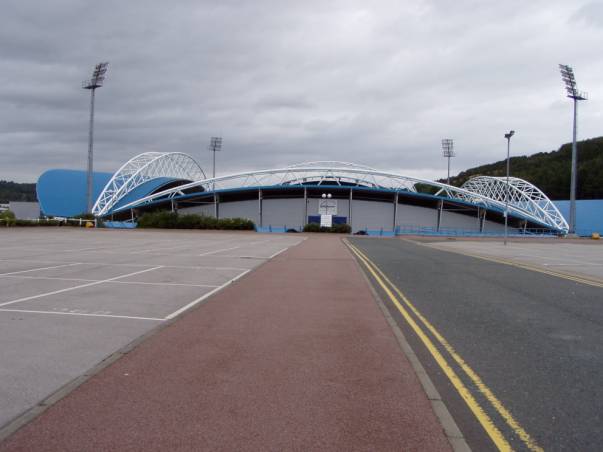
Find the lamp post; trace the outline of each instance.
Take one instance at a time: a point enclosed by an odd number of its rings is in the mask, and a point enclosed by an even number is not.
[[[94,112],[95,90],[103,86],[103,83],[105,78],[108,65],[108,62],[101,62],[95,66],[91,79],[84,81],[82,85],[82,89],[87,89],[91,91],[89,130],[88,157],[87,168],[87,192],[86,190],[87,213],[91,213],[93,205],[93,144],[94,122]]]
[[[442,152],[444,157],[447,158],[448,162],[447,180],[447,184],[450,185],[450,158],[455,156],[453,141],[452,139],[442,139]]]
[[[505,204],[505,211],[504,216],[505,220],[504,237],[504,245],[507,246],[508,226],[508,212],[510,189],[509,191],[510,163],[510,140],[516,131],[512,130],[510,132],[505,134],[504,136],[507,140],[507,153],[506,176]]]
[[[578,90],[573,70],[569,65],[559,65],[562,78],[566,86],[567,97],[573,99],[574,108],[573,121],[572,159],[571,164],[570,199],[570,203],[569,234],[575,234],[576,220],[576,197],[577,175],[577,146],[576,142],[577,132],[577,110],[578,100],[587,100],[587,94]]]

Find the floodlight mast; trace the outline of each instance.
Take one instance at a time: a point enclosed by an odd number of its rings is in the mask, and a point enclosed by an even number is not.
[[[448,162],[447,180],[447,184],[450,185],[450,158],[455,156],[453,141],[452,139],[442,139],[442,150],[443,156],[447,158]]]
[[[572,158],[571,164],[570,203],[569,234],[575,234],[576,222],[576,197],[577,175],[577,109],[578,101],[587,99],[587,93],[578,91],[577,85],[572,67],[560,64],[559,66],[562,78],[566,86],[567,97],[573,99],[574,108],[573,123]]]
[[[87,89],[91,91],[90,111],[89,130],[88,156],[87,169],[87,189],[86,193],[87,205],[86,213],[91,213],[93,205],[93,145],[94,123],[94,112],[95,90],[103,86],[109,62],[101,62],[96,65],[93,71],[91,79],[84,81],[82,85],[82,89]]]
[[[222,147],[222,137],[211,137],[209,146],[209,150],[213,152],[213,169],[212,178],[214,178],[215,180],[216,174],[216,153],[217,151],[221,151]],[[214,183],[213,188],[215,191],[215,185]]]

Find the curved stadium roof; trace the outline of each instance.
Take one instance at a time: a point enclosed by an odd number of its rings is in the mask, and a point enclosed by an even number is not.
[[[227,190],[273,187],[289,188],[316,185],[355,187],[365,187],[381,190],[403,192],[409,195],[427,195],[500,212],[505,212],[506,179],[483,176],[472,178],[459,188],[442,183],[377,170],[365,166],[333,161],[307,162],[280,168],[245,172],[207,179],[202,169],[190,156],[180,153],[153,153],[140,154],[127,162],[108,180],[99,195],[92,211],[96,216],[105,216],[122,211],[191,196],[191,194],[205,194]],[[535,186],[522,179],[510,178],[509,189],[509,214],[524,219],[559,233],[566,233],[568,229],[567,222],[547,196]],[[46,196],[39,191],[43,211],[48,214],[42,199]],[[48,172],[39,177],[41,183],[45,178]]]

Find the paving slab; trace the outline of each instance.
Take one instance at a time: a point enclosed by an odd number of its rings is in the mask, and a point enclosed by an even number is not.
[[[378,306],[356,262],[338,237],[318,235],[286,251],[209,299],[207,303],[189,312],[77,388],[0,445],[1,451],[161,450],[451,450],[447,439],[415,374]]]

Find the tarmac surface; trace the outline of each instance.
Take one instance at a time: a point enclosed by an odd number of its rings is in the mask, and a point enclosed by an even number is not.
[[[219,232],[89,230],[74,228],[0,228],[0,342],[2,346],[2,358],[0,362],[0,426],[29,409],[71,380],[81,375],[120,348],[164,323],[267,260],[273,255],[301,241],[302,237]]]
[[[596,242],[589,247],[585,241],[514,242],[504,249],[502,243],[476,241],[418,244],[409,240],[353,238],[349,241],[373,261],[443,339],[461,361],[456,361],[452,354],[401,297],[396,296],[425,333],[512,448],[516,450],[561,450],[600,451],[603,441],[603,281],[595,282],[603,249]],[[380,289],[382,297],[433,381],[472,449],[481,451],[496,450],[493,441],[427,347],[385,292]],[[564,264],[563,270],[578,273],[585,269],[590,279],[584,282],[571,276],[555,275],[459,254],[463,252],[480,252],[496,258],[519,258],[519,266],[529,263],[543,269],[554,262]],[[519,429],[530,437],[528,441],[521,437]],[[510,424],[502,409],[516,422]],[[494,406],[492,394],[503,408]],[[436,248],[456,250],[449,253]],[[480,385],[469,370],[478,376]]]
[[[450,240],[430,242],[430,246],[439,249],[477,255],[487,257],[510,260],[514,262],[542,267],[552,271],[578,275],[603,281],[603,240],[577,239],[566,239],[548,238],[546,239],[509,240],[507,246],[501,241]]]
[[[337,236],[312,236],[262,265],[189,310],[58,401],[0,445],[1,451],[166,450],[450,450],[450,445],[413,368],[398,343],[356,261]],[[148,266],[177,261],[178,249],[174,248],[160,259],[151,254],[138,257]],[[165,292],[154,298],[169,304],[172,298]],[[110,300],[108,284],[100,293]],[[180,252],[187,255],[190,248],[181,243]],[[188,276],[188,283],[197,282],[197,273]],[[282,240],[290,236],[270,236],[267,240]],[[270,241],[260,247],[270,253]],[[131,257],[121,257],[116,260],[129,262]],[[83,337],[90,325],[79,330]],[[133,294],[120,294],[126,300]],[[64,359],[65,350],[56,358]]]

